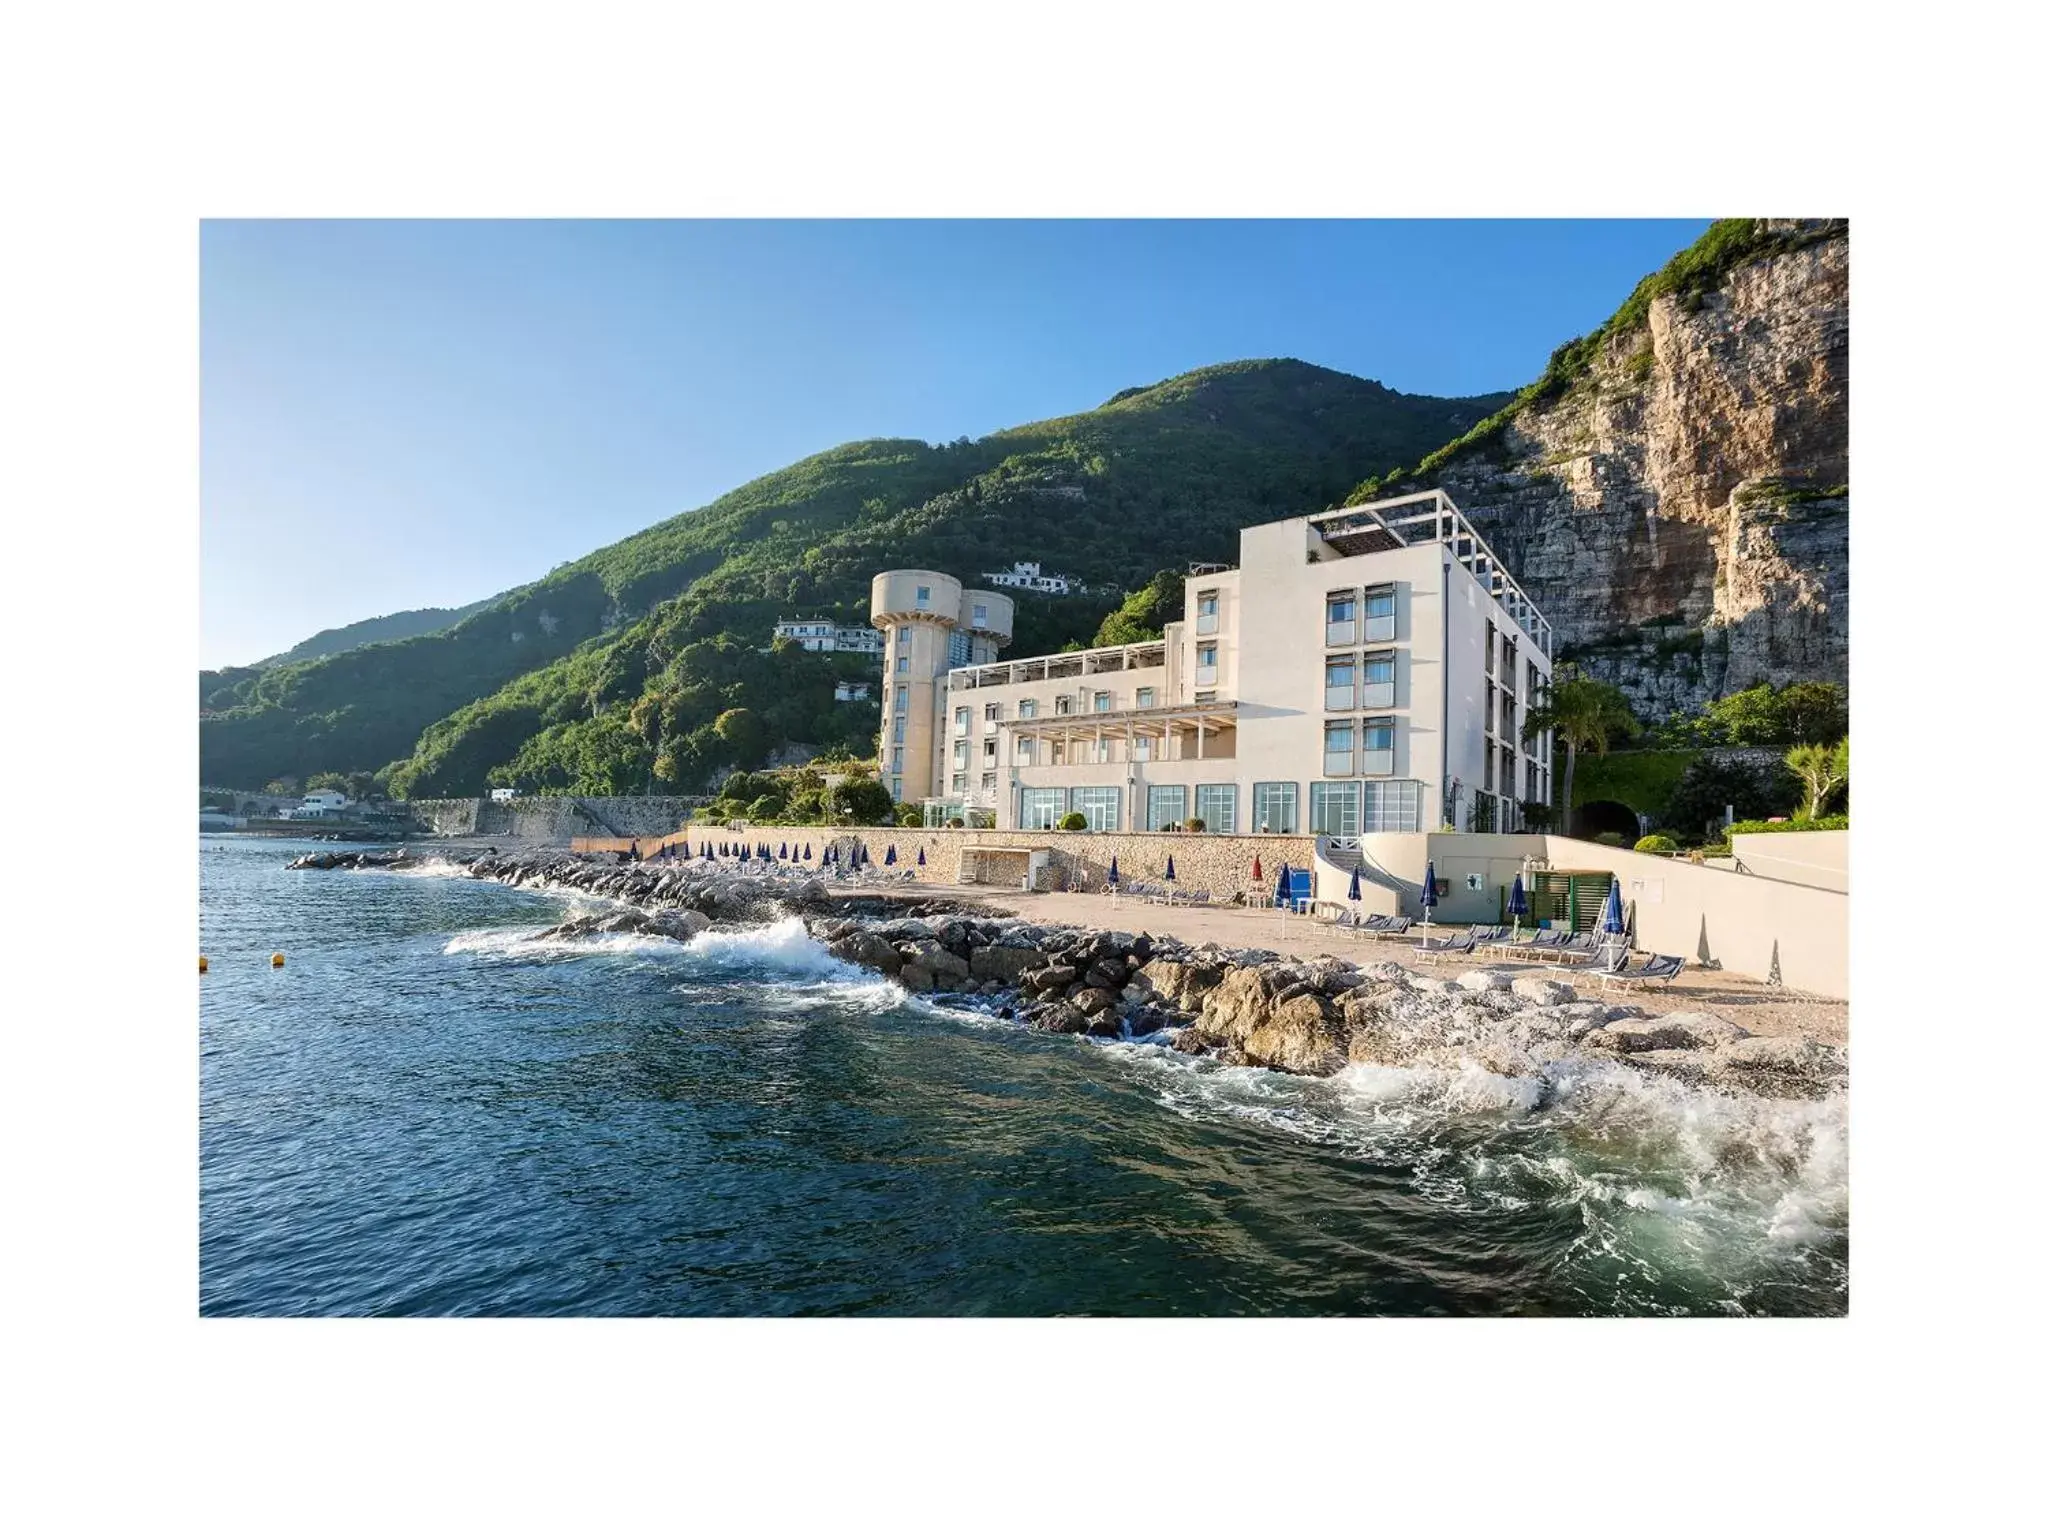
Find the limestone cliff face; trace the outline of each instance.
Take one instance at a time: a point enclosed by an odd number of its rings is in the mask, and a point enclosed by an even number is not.
[[[1465,448],[1420,484],[1440,484],[1467,511],[1560,631],[1560,654],[1622,687],[1646,718],[1662,717],[1756,682],[1848,681],[1848,237],[1845,224],[1775,220],[1764,227],[1813,242],[1734,267],[1703,295],[1654,298],[1643,323],[1605,338],[1590,367],[1559,397],[1523,408],[1494,439]]]

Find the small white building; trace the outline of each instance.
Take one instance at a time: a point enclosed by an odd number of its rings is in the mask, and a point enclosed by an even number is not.
[[[873,696],[873,686],[870,682],[841,680],[835,685],[834,696],[836,701],[841,702],[865,701]]]
[[[1064,596],[1083,589],[1083,584],[1065,575],[1046,575],[1039,562],[1016,562],[1008,571],[983,573],[983,579],[993,587],[1030,591],[1041,595]]]
[[[880,631],[866,626],[841,624],[829,618],[781,620],[774,626],[773,635],[775,639],[790,639],[810,652],[844,652],[880,656],[884,647],[884,638]]]
[[[280,820],[319,820],[338,816],[353,803],[341,790],[321,789],[308,793],[297,806],[284,808],[279,812]]]

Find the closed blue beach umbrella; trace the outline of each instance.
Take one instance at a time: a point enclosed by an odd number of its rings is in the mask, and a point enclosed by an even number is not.
[[[1120,876],[1117,858],[1113,855],[1106,882],[1113,888],[1120,885]]]
[[[1360,873],[1358,867],[1354,866],[1352,870],[1348,890],[1348,900],[1353,903],[1360,901],[1362,895]]]
[[[1277,877],[1274,897],[1276,906],[1284,907],[1288,896],[1290,883],[1290,872],[1288,864],[1284,860],[1279,868]]]
[[[1529,912],[1529,902],[1521,875],[1518,873],[1514,879],[1509,893],[1507,905],[1510,914],[1514,921],[1514,934],[1518,938],[1520,918]]]
[[[895,846],[892,842],[887,848],[884,860],[885,866],[893,866],[897,861],[897,851]]]
[[[1427,922],[1429,912],[1438,902],[1433,860],[1426,863],[1426,871],[1420,898]]]
[[[1170,882],[1177,879],[1173,856],[1169,854],[1166,864],[1163,878]]]
[[[924,849],[920,847],[917,857],[917,863],[920,867],[924,867],[927,863],[926,853]]]
[[[1603,907],[1600,927],[1604,933],[1619,935],[1625,932],[1622,901],[1618,878],[1612,878],[1609,891]]]
[[[785,842],[778,846],[778,859],[786,861],[789,857],[789,845]]]

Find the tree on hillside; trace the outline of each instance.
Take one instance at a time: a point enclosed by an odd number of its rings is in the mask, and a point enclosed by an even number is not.
[[[1849,740],[1845,737],[1831,746],[1808,742],[1795,747],[1786,756],[1786,764],[1800,780],[1806,791],[1806,819],[1816,819],[1822,815],[1828,802],[1836,792],[1848,784]]]
[[[1176,571],[1159,571],[1145,586],[1127,594],[1121,606],[1104,618],[1092,642],[1096,646],[1122,645],[1161,638],[1165,624],[1179,619],[1183,611],[1185,577]]]
[[[1523,735],[1529,741],[1549,729],[1566,748],[1566,759],[1560,787],[1560,810],[1567,830],[1571,823],[1572,790],[1578,752],[1588,748],[1597,756],[1604,756],[1613,740],[1628,738],[1641,729],[1619,688],[1589,676],[1576,667],[1561,667],[1541,701],[1527,712]]]
[[[758,764],[766,755],[767,747],[766,732],[758,716],[749,708],[739,707],[724,711],[713,723],[713,733],[729,752],[733,763],[744,766]]]

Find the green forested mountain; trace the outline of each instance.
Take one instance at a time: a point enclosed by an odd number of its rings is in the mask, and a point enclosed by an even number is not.
[[[896,439],[854,443],[819,454],[550,573],[438,633],[359,647],[328,657],[215,676],[202,729],[202,782],[241,786],[286,774],[386,768],[395,792],[417,796],[481,792],[491,782],[594,793],[696,788],[721,769],[753,767],[782,743],[871,750],[877,704],[834,704],[835,678],[873,675],[873,662],[764,648],[775,619],[799,613],[863,618],[870,576],[886,566],[925,565],[965,576],[1031,558],[1086,580],[1099,598],[1019,598],[1014,654],[1088,641],[1129,589],[1188,559],[1233,559],[1239,527],[1330,505],[1368,473],[1417,458],[1468,430],[1507,401],[1506,394],[1452,400],[1412,395],[1294,360],[1226,363],[1119,394],[1093,411],[943,445]]]
[[[496,599],[486,598],[459,608],[428,608],[406,610],[319,632],[285,651],[255,664],[261,666],[318,659],[362,645],[410,638],[444,630],[488,606]]]

